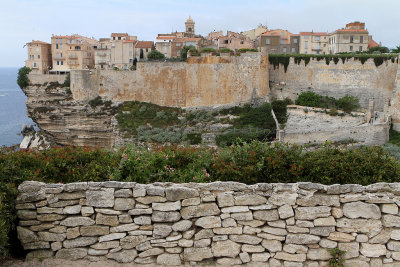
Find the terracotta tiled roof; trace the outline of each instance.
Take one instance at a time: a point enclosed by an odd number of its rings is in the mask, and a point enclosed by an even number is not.
[[[300,32],[300,35],[306,35],[321,36],[326,36],[329,34],[326,32]]]
[[[197,42],[201,40],[203,38],[177,38],[173,41],[176,42]]]
[[[119,37],[128,36],[128,34],[126,33],[113,33],[112,32],[111,37]]]
[[[377,43],[371,38],[369,42],[368,48],[376,47],[379,46],[378,43]]]
[[[150,41],[138,41],[136,47],[137,48],[152,48],[154,46],[154,42]]]
[[[157,39],[174,39],[177,37],[175,36],[158,36]]]
[[[27,44],[39,44],[50,45],[50,44],[45,42],[36,40],[33,40]]]

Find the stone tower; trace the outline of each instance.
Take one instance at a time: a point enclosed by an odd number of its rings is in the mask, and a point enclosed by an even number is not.
[[[195,23],[191,17],[190,15],[189,17],[185,23],[186,30],[186,34],[189,38],[190,37],[194,36],[195,32]]]

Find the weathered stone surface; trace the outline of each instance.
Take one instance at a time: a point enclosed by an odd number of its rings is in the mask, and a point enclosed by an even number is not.
[[[62,211],[63,214],[77,214],[81,213],[81,205],[76,205],[72,206],[69,206],[65,207]]]
[[[289,253],[293,254],[297,253],[298,254],[307,253],[309,248],[307,246],[303,245],[289,244],[285,244],[283,247],[283,251]]]
[[[294,226],[287,226],[287,231],[291,233],[308,233],[311,231],[309,230],[311,229],[302,227]],[[310,228],[313,229],[315,228]]]
[[[400,240],[400,230],[398,229],[393,230],[391,231],[391,235],[390,238],[394,240]]]
[[[330,207],[322,206],[318,206],[316,207],[299,207],[295,209],[295,218],[298,220],[313,220],[317,218],[326,217],[330,216],[331,214],[331,209]]]
[[[42,182],[32,181],[23,181],[18,187],[18,191],[21,193],[25,193],[36,192],[41,190],[45,188],[46,184]]]
[[[223,213],[233,213],[248,212],[249,210],[248,206],[234,206],[230,207],[222,208],[221,211]]]
[[[381,212],[378,206],[374,204],[369,204],[359,201],[355,202],[352,202],[344,204],[343,209],[343,214],[348,218],[357,218],[376,219],[380,219],[381,217]]]
[[[157,264],[162,265],[173,266],[177,266],[181,265],[181,260],[179,254],[172,254],[164,253],[166,254],[162,254],[157,257]]]
[[[211,243],[211,239],[209,238],[205,238],[207,239],[202,239],[194,241],[194,242],[193,246],[196,247],[202,248],[203,247],[209,247]]]
[[[152,209],[156,211],[176,211],[181,209],[181,203],[180,201],[176,201],[176,202],[156,203],[153,203],[152,205]]]
[[[333,217],[337,219],[340,218],[344,217],[343,216],[343,211],[342,209],[337,207],[333,207],[331,211]]]
[[[318,218],[314,220],[314,223],[313,221],[315,227],[320,226],[336,226],[336,222],[334,217],[332,216],[328,216],[330,217],[322,218]]]
[[[232,213],[231,215],[231,219],[232,218],[238,221],[252,221],[253,219],[253,215],[251,211],[247,211],[249,212]]]
[[[101,243],[102,242],[110,241],[124,238],[126,235],[126,233],[113,233],[111,234],[100,236],[98,241]]]
[[[100,213],[106,215],[121,215],[122,213],[123,212],[112,209],[96,208],[95,209],[96,213]]]
[[[243,244],[241,248],[242,251],[252,253],[257,253],[264,252],[265,250],[265,248],[263,246],[259,245],[255,245]]]
[[[80,229],[80,234],[83,236],[100,236],[109,234],[110,231],[108,226],[93,225],[91,226],[82,226]]]
[[[369,237],[374,236],[379,233],[382,229],[382,223],[380,220],[366,219],[354,219],[342,218],[337,220],[337,224],[336,226],[340,231],[348,233],[356,232],[360,233],[364,233],[368,234]],[[385,218],[385,216],[393,216],[391,215],[384,215],[383,218]],[[390,222],[389,225],[391,225]]]
[[[242,262],[243,263],[247,263],[251,261],[250,256],[247,252],[243,252],[239,254],[239,257]]]
[[[239,255],[241,246],[238,244],[230,240],[225,240],[227,241],[213,242],[212,247],[212,252],[215,258],[216,257],[229,257],[233,258]]]
[[[262,230],[264,232],[275,235],[280,235],[285,236],[289,233],[284,229],[271,227],[265,226],[267,227],[263,227]]]
[[[286,243],[289,244],[317,244],[320,240],[321,238],[317,236],[313,235],[305,234],[288,234],[286,237]]]
[[[53,251],[49,250],[36,250],[29,252],[26,256],[25,261],[32,261],[30,260],[37,259],[42,260],[48,258],[52,258],[54,253]]]
[[[146,194],[146,188],[142,185],[139,185],[135,186],[132,190],[132,196],[136,198],[139,197],[144,197]]]
[[[118,241],[110,241],[108,242],[97,243],[95,244],[90,246],[91,248],[99,250],[106,250],[116,248],[120,245],[120,242]],[[122,244],[122,239],[121,241],[121,246]],[[127,238],[129,237],[124,237]]]
[[[331,240],[325,239],[321,239],[321,241],[319,243],[320,246],[324,248],[333,248],[337,247],[337,242]]]
[[[215,234],[220,235],[230,235],[232,234],[239,235],[243,233],[243,227],[225,227],[221,228],[214,228],[213,231]]]
[[[229,238],[230,239],[233,241],[240,243],[250,244],[255,245],[261,243],[262,240],[263,239],[258,237],[250,235],[245,235],[241,234],[243,235],[230,235]]]
[[[97,250],[90,248],[89,247],[88,254],[88,255],[95,256],[102,256],[108,254],[108,250]]]
[[[29,250],[42,249],[49,249],[50,247],[50,246],[49,242],[45,241],[36,241],[38,242],[24,243],[22,244],[25,250]]]
[[[318,261],[321,260],[328,260],[332,257],[330,253],[325,249],[321,248],[322,249],[309,249],[307,255],[307,259],[312,260]]]
[[[219,216],[207,216],[199,218],[195,221],[195,225],[204,228],[214,228],[221,227],[221,220]]]
[[[110,215],[104,215],[100,213],[97,213],[96,218],[96,224],[100,225],[115,226],[119,225],[119,223],[118,216]]]
[[[261,244],[262,246],[270,252],[275,252],[282,251],[282,243],[280,241],[276,240],[270,240],[264,239]]]
[[[159,186],[149,185],[148,187],[147,185],[146,191],[147,195],[152,196],[165,196],[165,189],[163,187]]]
[[[254,212],[253,215],[254,219],[260,220],[263,221],[270,221],[279,220],[279,215],[277,210],[275,209],[271,210],[259,210]]]
[[[278,208],[279,217],[282,219],[286,219],[294,216],[294,212],[292,206],[288,205],[284,205]]]
[[[166,197],[168,201],[174,201],[191,198],[198,197],[199,195],[198,191],[194,189],[183,187],[173,186],[175,187],[170,187],[166,188],[165,193],[166,193]]]
[[[34,210],[18,210],[17,213],[18,218],[22,219],[23,220],[27,220],[36,219],[37,217],[37,212]]]
[[[51,213],[58,214],[64,214],[63,209],[61,208],[42,207],[38,208],[37,209],[37,213],[42,214],[53,214]],[[65,208],[69,208],[71,207],[67,207]],[[70,213],[73,214],[75,213]]]
[[[66,232],[66,235],[67,239],[74,239],[80,236],[80,230],[79,226],[76,227],[68,228]]]
[[[63,243],[63,247],[66,248],[71,248],[84,247],[89,246],[96,243],[98,239],[97,237],[77,237],[79,238],[69,240],[65,240]]]
[[[205,259],[213,258],[213,254],[211,250],[211,248],[184,248],[184,250],[183,257],[185,261],[201,261]]]
[[[374,244],[386,244],[389,240],[391,238],[391,234],[392,230],[390,229],[383,229],[380,233],[369,240],[369,243]]]
[[[56,258],[71,260],[78,260],[83,258],[87,256],[88,250],[87,248],[78,248],[68,249],[64,248],[57,251],[56,256]]]
[[[57,242],[55,241],[61,242],[65,240],[66,238],[66,234],[62,233],[61,234],[57,233],[41,232],[39,232],[38,235],[40,240],[43,241],[48,241]]]
[[[128,211],[129,215],[137,216],[138,215],[148,215],[152,214],[152,209],[150,208],[146,208],[148,209],[133,209]]]
[[[140,197],[136,198],[136,201],[143,204],[147,205],[153,203],[165,202],[168,200],[164,197],[160,196],[146,196],[144,197]]]
[[[323,226],[319,227],[316,227],[310,228],[310,234],[315,235],[326,237],[330,235],[330,233],[334,232],[335,231],[335,227],[333,226]]]
[[[36,219],[40,221],[48,222],[49,221],[56,221],[61,220],[65,218],[65,215],[55,214],[38,214]]]
[[[23,243],[28,243],[35,242],[39,241],[39,237],[32,231],[31,231],[28,229],[23,227],[17,226],[18,239]]]
[[[181,247],[192,247],[194,243],[194,242],[195,241],[186,239],[182,239],[178,241],[178,245]]]
[[[391,214],[394,215],[398,215],[399,213],[399,209],[397,205],[395,204],[382,204],[381,209],[383,213]]]
[[[271,203],[275,205],[280,206],[287,204],[292,206],[295,205],[298,194],[296,193],[292,193],[284,192],[282,193],[273,193],[269,199],[267,200]]]
[[[237,227],[237,225],[236,220],[235,220],[232,218],[227,218],[223,220],[222,223],[222,227]]]
[[[180,204],[184,207],[185,206],[193,206],[198,205],[202,202],[201,201],[199,197],[195,197],[195,198],[184,199],[182,200],[182,204]]]
[[[131,249],[145,242],[146,242],[147,236],[143,235],[138,235],[136,236],[127,236],[123,238],[120,240],[120,244],[123,249]]]
[[[182,220],[178,222],[177,222],[172,225],[172,229],[175,231],[187,231],[192,226],[192,222],[189,220]]]
[[[181,217],[181,213],[180,213],[176,211],[166,212],[158,211],[154,211],[152,215],[151,220],[154,222],[175,222],[179,221]]]
[[[289,261],[299,262],[303,262],[306,261],[306,254],[292,254],[284,252],[277,252],[274,257],[275,259]]]
[[[240,206],[259,205],[266,204],[267,200],[264,196],[259,195],[255,194],[247,194],[243,195],[235,197],[234,201],[236,206]]]
[[[183,219],[189,219],[197,217],[207,216],[218,215],[220,214],[220,211],[218,207],[215,203],[211,203],[207,204],[201,204],[197,206],[193,206],[183,207],[181,210],[181,214]]]
[[[339,197],[340,196],[335,195],[313,194],[315,195],[299,198],[297,199],[296,203],[301,206],[306,206],[310,207],[315,206],[333,206],[338,207],[340,206]]]
[[[153,237],[158,238],[163,238],[168,236],[172,231],[172,227],[171,225],[163,224],[154,224],[153,233]]]
[[[253,253],[251,257],[252,261],[255,262],[267,262],[268,260],[271,256],[269,253]]]
[[[387,248],[392,251],[395,251],[400,252],[400,242],[398,241],[389,241],[387,244]]]
[[[225,207],[230,207],[235,205],[234,200],[234,198],[232,194],[230,193],[222,193],[217,195],[217,201],[218,205],[220,208]]]
[[[330,240],[342,242],[350,242],[356,239],[355,238],[353,235],[345,233],[339,232],[332,232],[327,238]]]
[[[85,226],[94,225],[95,223],[95,221],[90,218],[86,217],[69,217],[59,223],[62,225],[64,225],[68,227]]]
[[[127,232],[133,231],[139,229],[140,226],[134,223],[130,223],[128,224],[123,224],[118,226],[112,227],[110,229],[110,233]]]
[[[133,262],[137,256],[137,251],[134,249],[130,249],[132,250],[124,250],[114,253],[110,253],[106,256],[107,258],[116,260],[117,262],[124,263]]]
[[[355,258],[359,257],[359,243],[355,242],[351,242],[353,243],[340,243],[338,244],[338,248],[343,251],[346,251],[345,255],[343,257],[344,259],[348,259]]]
[[[135,200],[131,198],[115,198],[115,200],[114,209],[120,211],[125,210],[129,210],[133,209],[135,204]]]
[[[106,207],[110,207],[110,208],[114,206],[114,188],[102,188],[101,190],[97,190],[97,191],[90,190],[86,191],[86,205],[88,206],[104,208]]]
[[[134,217],[134,223],[138,225],[150,225],[151,223],[151,217],[149,216],[136,216],[138,217]]]
[[[119,189],[114,192],[114,195],[115,197],[128,198],[132,197],[132,190],[130,189]]]
[[[367,257],[379,257],[385,255],[386,255],[386,248],[384,245],[378,244],[374,244],[362,243],[360,249],[361,254]]]
[[[383,215],[383,217],[382,222],[385,227],[399,227],[400,223],[400,216],[388,215]]]

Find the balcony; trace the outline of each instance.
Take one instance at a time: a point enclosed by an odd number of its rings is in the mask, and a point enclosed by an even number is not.
[[[70,54],[68,58],[71,59],[78,59],[78,56],[76,55],[71,54],[71,56]]]
[[[70,60],[68,61],[68,65],[72,66],[76,66],[80,64],[79,63],[78,61]]]
[[[107,55],[107,53],[97,53],[96,56],[101,57],[106,57]]]
[[[65,60],[65,56],[57,55],[53,58],[56,60]]]

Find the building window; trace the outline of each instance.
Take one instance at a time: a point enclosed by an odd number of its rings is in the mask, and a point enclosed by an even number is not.
[[[60,61],[61,65],[63,65],[63,61]]]
[[[59,45],[57,43],[56,45],[56,49],[59,49]]]
[[[353,43],[354,41],[354,36],[350,36],[350,43]]]
[[[287,48],[285,46],[283,49],[283,53],[286,53],[287,52]]]
[[[315,41],[320,41],[320,36],[315,36]]]
[[[296,52],[296,49],[294,48],[292,48],[291,52],[294,53]]]
[[[148,48],[146,48],[146,52],[148,52]]]
[[[240,44],[244,44],[244,41],[241,41]]]
[[[176,46],[179,47],[181,46],[181,43],[176,43]]]
[[[284,39],[281,39],[280,42],[282,44],[284,44]]]
[[[353,51],[353,46],[350,46],[350,51]]]
[[[363,43],[363,36],[360,36],[360,43]]]
[[[38,59],[40,59],[40,55],[38,55]]]
[[[292,41],[296,44],[298,43],[298,39],[296,38]]]
[[[360,53],[362,50],[363,52],[363,47],[361,45],[359,48]]]
[[[308,40],[309,38],[309,36],[303,36],[305,37],[303,38]]]
[[[133,55],[132,51],[129,51],[129,56],[132,56]]]
[[[307,51],[308,47],[308,41],[306,41],[305,44],[305,48]]]
[[[269,45],[270,45],[270,39],[268,37],[266,40],[266,44]]]

